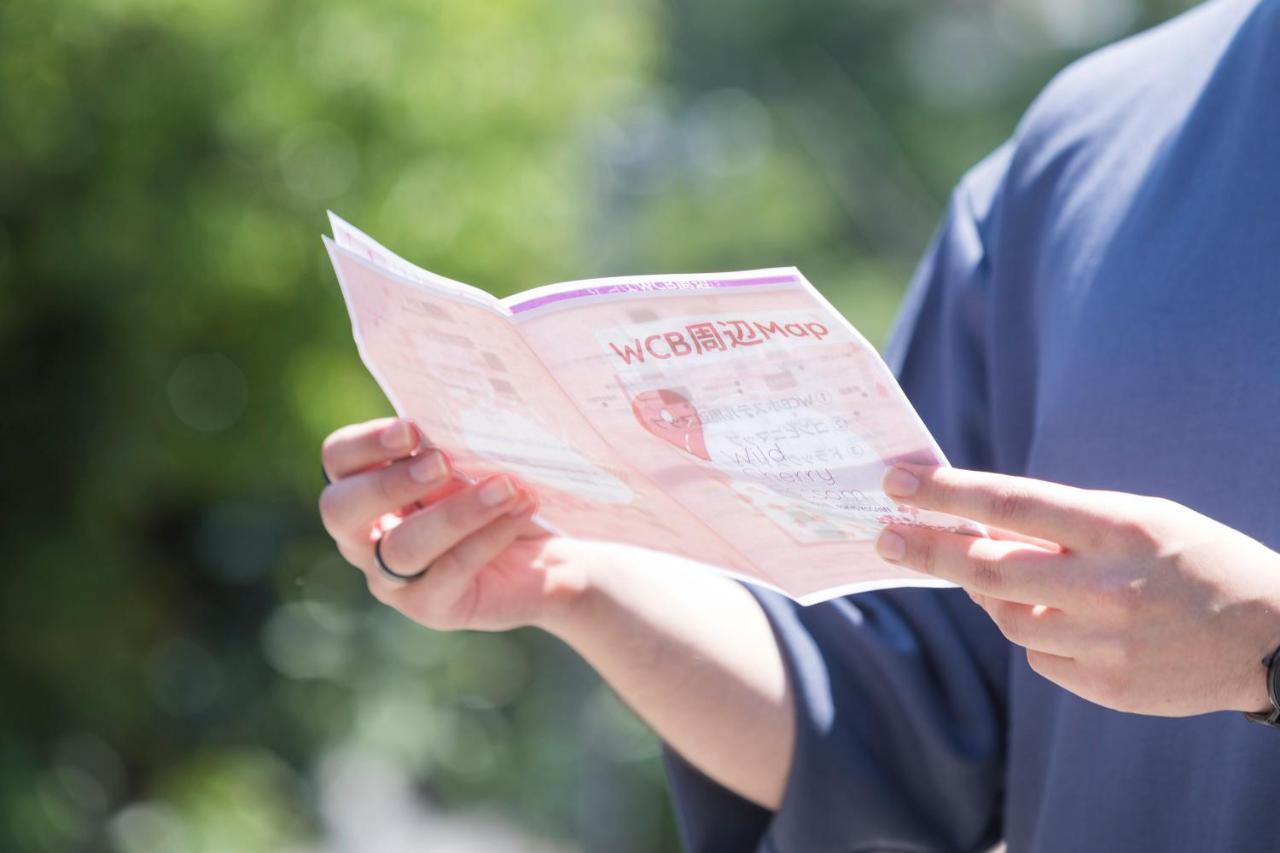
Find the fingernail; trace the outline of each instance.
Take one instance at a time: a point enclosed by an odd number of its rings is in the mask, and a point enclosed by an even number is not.
[[[515,495],[515,488],[510,478],[504,476],[500,476],[483,483],[477,491],[477,496],[481,504],[490,507],[499,506]]]
[[[898,497],[906,497],[912,495],[917,491],[919,484],[918,478],[904,468],[895,466],[890,468],[884,476],[883,484],[887,494]]]
[[[438,452],[427,452],[424,457],[412,464],[409,470],[410,476],[419,483],[428,484],[436,483],[448,475],[448,465],[443,455]]]
[[[394,451],[407,451],[412,448],[414,441],[413,430],[407,422],[399,420],[384,429],[380,437],[381,443],[386,449]]]
[[[886,561],[899,562],[906,554],[906,543],[902,536],[889,530],[885,530],[880,535],[876,544],[877,553]]]

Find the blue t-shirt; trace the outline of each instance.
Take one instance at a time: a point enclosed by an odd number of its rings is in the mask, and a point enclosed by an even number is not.
[[[1032,107],[1011,141],[966,176],[908,294],[888,359],[954,465],[1171,498],[1280,549],[1280,0],[1220,0],[1079,62],[1058,77]],[[870,593],[807,608],[756,590],[779,640],[797,699],[797,745],[784,801],[774,814],[734,796],[669,752],[669,773],[685,845],[692,851],[981,851],[1005,837],[1012,853],[1280,851],[1280,732],[1249,723],[1238,712],[1169,719],[1118,713],[1087,702],[1037,676],[962,591],[898,590]]]

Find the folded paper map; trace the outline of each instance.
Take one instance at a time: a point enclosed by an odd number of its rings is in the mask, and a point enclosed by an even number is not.
[[[555,534],[621,542],[676,554],[809,603],[852,592],[892,586],[945,585],[934,579],[882,561],[873,550],[877,533],[888,522],[920,524],[982,536],[971,522],[895,504],[880,488],[885,467],[897,460],[946,465],[943,455],[875,350],[794,267],[719,274],[619,277],[545,286],[502,299],[411,265],[332,214],[333,239],[325,242],[347,303],[360,356],[398,413],[414,421],[469,479],[501,471],[517,475],[538,494],[536,522]]]

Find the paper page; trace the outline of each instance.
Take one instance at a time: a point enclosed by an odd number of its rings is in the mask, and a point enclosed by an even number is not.
[[[363,251],[359,233],[347,234],[349,249],[326,242],[348,306],[360,355],[399,414],[419,424],[431,442],[449,453],[457,469],[472,480],[496,471],[515,474],[536,490],[540,504],[536,521],[551,530],[582,537],[641,544],[670,543],[666,549],[691,559],[747,573],[750,563],[732,546],[700,522],[634,468],[596,433],[537,359],[499,301],[475,289],[427,275],[404,276],[397,265]]]
[[[333,241],[339,246],[399,278],[478,300],[507,311],[501,301],[482,290],[421,268],[402,258],[356,227],[329,210],[328,216],[333,232]]]
[[[876,352],[794,268],[728,274],[598,280],[543,288],[504,300],[534,350],[598,432],[617,448],[625,448],[628,462],[712,529],[752,558],[754,574],[800,601],[810,602],[853,591],[900,585],[937,585],[936,580],[884,562],[874,553],[874,540],[887,521],[924,524],[981,535],[980,528],[955,518],[898,506],[881,491],[882,473],[895,460],[945,465],[944,457]]]

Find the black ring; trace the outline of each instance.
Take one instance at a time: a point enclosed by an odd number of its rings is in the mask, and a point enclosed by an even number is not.
[[[322,476],[326,485],[327,486],[332,484],[332,481],[329,476],[323,464],[321,464],[321,470]]]
[[[375,541],[374,554],[375,562],[381,574],[387,579],[397,583],[408,583],[416,580],[427,574],[431,567],[430,563],[418,572],[408,575],[399,573],[389,568],[386,564],[381,553],[381,547],[384,537],[380,537]]]

